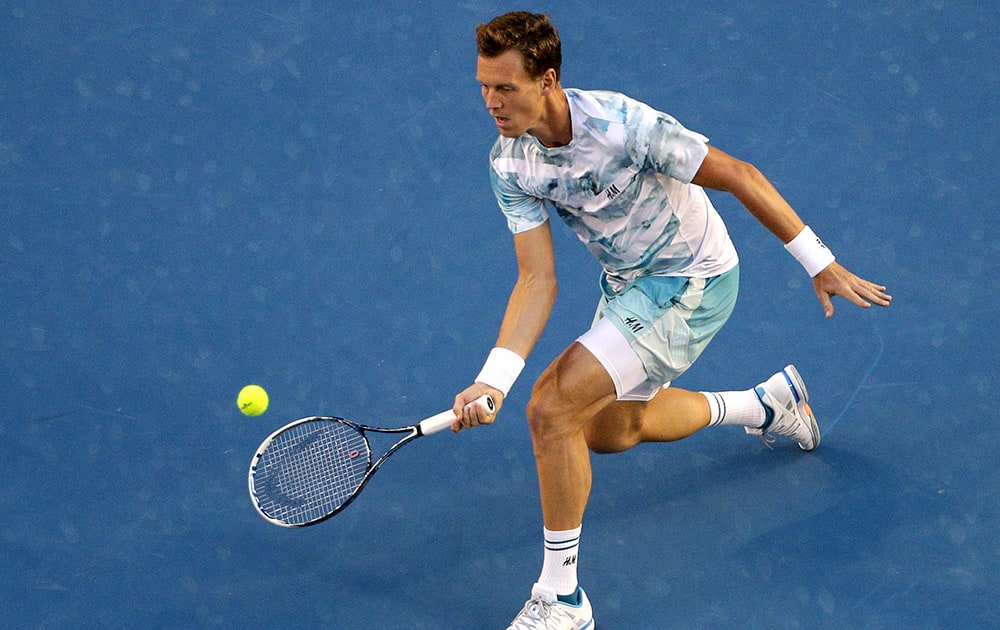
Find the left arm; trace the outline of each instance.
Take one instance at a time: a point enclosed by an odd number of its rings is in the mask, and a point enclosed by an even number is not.
[[[729,192],[734,195],[757,220],[786,244],[798,235],[805,226],[804,222],[764,175],[753,165],[735,158],[709,145],[709,151],[692,182],[702,187]],[[814,276],[813,281],[815,291],[823,307],[825,316],[832,317],[834,310],[831,297],[838,295],[863,308],[869,308],[873,303],[884,307],[889,305],[892,298],[886,292],[886,287],[872,283],[857,276],[834,261]]]

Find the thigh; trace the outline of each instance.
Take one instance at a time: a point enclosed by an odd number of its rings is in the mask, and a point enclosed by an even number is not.
[[[536,382],[529,405],[536,412],[528,415],[563,418],[577,427],[582,426],[598,412],[616,399],[615,385],[604,366],[580,343],[574,342],[549,365]]]

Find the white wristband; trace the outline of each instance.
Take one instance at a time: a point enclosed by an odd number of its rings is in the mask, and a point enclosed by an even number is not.
[[[489,354],[480,373],[475,380],[500,391],[506,396],[525,365],[525,361],[516,353],[508,349],[500,347],[494,347]]]
[[[805,226],[799,234],[784,246],[786,250],[794,256],[812,278],[833,262],[836,258],[809,226]]]

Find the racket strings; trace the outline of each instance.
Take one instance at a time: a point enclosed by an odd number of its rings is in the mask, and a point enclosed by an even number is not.
[[[371,454],[369,443],[359,431],[348,425],[329,420],[317,420],[304,423],[276,437],[261,456],[254,474],[254,486],[260,509],[273,518],[292,524],[302,524],[322,517],[337,509],[349,499],[362,482],[370,464]]]

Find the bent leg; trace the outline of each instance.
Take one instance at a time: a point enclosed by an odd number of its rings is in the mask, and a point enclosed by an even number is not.
[[[665,442],[683,439],[708,426],[710,419],[709,402],[703,394],[675,388],[660,390],[649,402],[617,401],[603,408],[585,428],[585,436],[589,448],[596,453],[615,453],[625,451],[643,442]]]
[[[616,399],[614,384],[602,365],[580,343],[574,343],[548,367],[538,379],[528,405],[527,416],[532,438],[537,468],[544,523],[548,530],[570,530],[581,525],[591,486],[591,472],[588,447],[584,429],[601,411]]]

